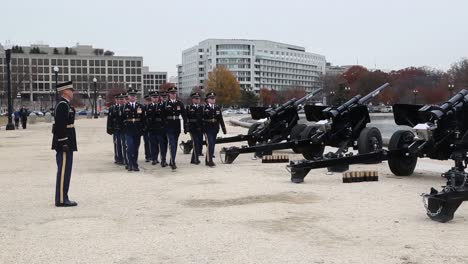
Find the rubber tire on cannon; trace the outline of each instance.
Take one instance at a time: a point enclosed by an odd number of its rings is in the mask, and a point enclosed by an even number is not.
[[[312,144],[307,146],[301,147],[300,151],[305,159],[309,160],[313,160],[317,158],[322,157],[324,152],[325,146],[323,145],[316,144]],[[310,138],[316,133],[317,127],[315,126],[307,126],[302,132],[300,136],[301,139],[306,139]]]
[[[255,130],[260,126],[263,124],[261,123],[254,123],[249,127],[247,135],[252,135]],[[255,139],[251,139],[247,141],[249,147],[254,146],[259,142]]]
[[[297,124],[291,129],[290,136],[290,140],[300,140],[301,138],[301,134],[303,130],[308,126],[304,124]],[[293,146],[292,148],[293,152],[298,154],[302,152],[298,149],[299,148]]]
[[[366,127],[361,131],[357,142],[358,144],[358,153],[361,154],[365,154],[377,151],[382,149],[382,137],[380,132],[378,128],[374,127]]]
[[[392,136],[389,143],[389,149],[388,164],[390,169],[394,175],[399,176],[409,176],[413,173],[416,166],[418,157],[415,155],[406,155],[406,153],[399,151],[395,151],[395,150],[407,148],[410,144],[414,142],[414,135],[411,131],[405,130],[397,130]]]

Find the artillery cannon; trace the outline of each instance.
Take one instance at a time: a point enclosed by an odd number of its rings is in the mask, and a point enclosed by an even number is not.
[[[402,104],[394,106],[394,117],[397,125],[408,125],[412,127],[414,132],[405,130],[396,131],[392,136],[389,143],[388,162],[391,171],[397,176],[410,176],[414,171],[418,157],[423,157],[440,160],[454,159],[455,166],[441,176],[447,179],[447,183],[440,192],[432,188],[429,194],[423,194],[424,204],[430,219],[440,222],[446,222],[453,219],[454,214],[463,201],[468,200],[468,175],[465,171],[468,161],[468,90],[464,89],[444,103],[439,105],[406,105]]]
[[[289,139],[292,133],[296,133],[304,126],[298,125],[299,116],[298,111],[302,109],[304,103],[322,91],[322,89],[318,89],[313,92],[299,99],[294,98],[276,108],[262,107],[250,107],[250,112],[253,120],[267,119],[263,122],[258,122],[253,124],[249,129],[247,135],[240,135],[229,137],[218,137],[216,140],[216,144],[247,141],[249,146],[272,142],[280,142]],[[182,149],[184,154],[188,154],[191,152],[193,145],[191,140],[188,140],[179,144]]]
[[[365,155],[382,149],[382,139],[380,131],[375,127],[366,127],[370,120],[367,104],[374,98],[384,89],[389,86],[389,83],[385,83],[364,97],[357,95],[338,107],[331,107],[309,106],[305,109],[307,120],[316,122],[315,125],[308,128],[309,132],[305,140],[301,140],[303,155],[307,160],[295,161],[291,161],[287,167],[291,172],[291,181],[295,183],[301,183],[310,170],[318,166],[323,167],[328,167],[329,171],[340,172],[348,170],[349,166],[346,162],[333,162],[339,158],[349,157],[348,149],[352,147],[353,149],[358,150],[359,154]],[[323,155],[324,146],[329,146],[339,148],[334,152],[330,152]],[[368,159],[365,163],[372,163],[376,161]],[[310,153],[311,150],[316,150],[315,154]]]
[[[375,147],[381,148],[382,144],[381,135],[377,128],[366,128],[366,124],[370,122],[367,104],[384,89],[390,84],[386,83],[364,97],[357,95],[338,107],[307,105],[304,108],[307,120],[317,122],[313,126],[297,125],[297,131],[291,132],[291,136],[288,141],[280,143],[271,143],[241,148],[235,147],[223,148],[220,154],[221,158],[224,154],[224,162],[230,164],[242,153],[270,153],[274,150],[287,149],[291,148],[294,152],[302,154],[305,159],[310,160],[314,160],[322,158],[325,146],[339,147],[336,156],[343,152],[347,152],[347,148],[351,147],[356,148],[360,145],[359,149],[360,153],[365,153],[373,151]],[[341,170],[344,168],[335,165],[334,170]],[[361,143],[357,145],[358,138]]]
[[[441,160],[453,159],[456,165],[441,176],[448,181],[441,191],[431,188],[430,193],[422,195],[427,214],[430,219],[440,222],[446,222],[453,219],[454,214],[463,201],[468,200],[468,174],[464,171],[468,164],[468,90],[463,89],[446,102],[439,105],[425,105],[395,104],[393,108],[395,124],[413,127],[412,131],[406,130],[398,130],[390,138],[388,150],[381,149],[365,154],[339,156],[307,162],[290,162],[291,178],[303,179],[311,169],[322,168],[339,164],[379,163],[387,159],[391,172],[398,176],[410,176],[414,171],[418,158],[427,158]]]

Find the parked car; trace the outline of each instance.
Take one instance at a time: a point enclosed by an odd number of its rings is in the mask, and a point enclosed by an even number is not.
[[[384,113],[392,113],[393,109],[392,110],[392,106],[386,106],[382,108],[381,107],[381,112]]]
[[[237,110],[236,113],[239,114],[248,114],[249,113],[247,109],[241,108]]]
[[[223,111],[222,114],[225,115],[235,114],[237,111],[233,109],[227,109]]]
[[[37,110],[35,111],[30,112],[33,113],[37,115],[38,116],[44,116],[45,115],[44,112],[38,111]]]
[[[88,113],[88,111],[84,110],[82,110],[78,112],[78,115],[81,116],[86,116]]]

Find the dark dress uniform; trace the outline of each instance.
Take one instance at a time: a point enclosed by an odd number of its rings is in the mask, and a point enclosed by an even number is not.
[[[181,128],[180,115],[183,119],[184,133],[187,133],[186,128],[186,116],[184,104],[178,99],[174,100],[169,99],[163,103],[163,119],[170,150],[170,165],[172,169],[177,169],[175,161],[178,143],[178,139],[181,132]],[[176,91],[176,88],[172,88],[167,92],[172,92]]]
[[[123,117],[123,110],[126,104],[120,104],[116,110],[119,112],[119,117],[117,120],[117,124],[116,124],[120,129],[120,143],[122,155],[123,164],[124,164],[126,169],[128,169],[127,147],[126,143],[125,130],[125,123]],[[121,94],[121,97],[125,97],[127,95],[125,94]]]
[[[128,170],[131,171],[139,171],[138,160],[138,155],[141,138],[143,133],[144,119],[144,111],[143,106],[137,102],[132,103],[128,102],[123,108],[122,115],[124,122],[124,127],[126,143],[127,148]],[[129,94],[133,93],[136,94],[136,91],[132,90]]]
[[[144,127],[143,137],[144,145],[145,161],[148,162],[152,160],[152,152],[150,140],[149,133],[147,126],[147,122],[145,122]],[[145,114],[149,106],[149,104],[145,104],[144,106],[143,104],[143,112],[144,110]],[[149,95],[145,95],[145,100],[147,100],[149,99]],[[145,115],[146,118],[146,114]]]
[[[204,106],[200,104],[194,105],[196,104],[192,104],[187,107],[186,111],[187,117],[188,131],[190,134],[193,146],[191,161],[192,164],[200,164],[199,157],[202,151],[203,137],[203,110]],[[192,93],[190,97],[200,97],[199,93]]]
[[[114,163],[121,165],[125,164],[124,163],[124,159],[122,151],[122,142],[121,137],[122,137],[121,117],[121,108],[119,104],[115,104],[109,107],[109,112],[107,122],[107,134],[113,135],[114,151]],[[116,98],[122,95],[117,95]]]
[[[155,165],[160,162],[158,161],[158,157],[160,150],[160,142],[163,135],[163,129],[161,116],[161,112],[158,106],[160,103],[152,103],[147,106],[145,113],[145,117],[146,127],[148,131],[150,144],[152,165]],[[159,97],[159,93],[155,91],[150,93],[150,97]],[[162,159],[166,164],[165,159],[167,148],[167,144],[164,153],[164,160]]]
[[[220,126],[224,134],[226,134],[226,129],[222,115],[221,109],[217,104],[211,105],[207,103],[203,110],[203,127],[206,139],[207,147],[205,158],[205,164],[208,166],[215,166],[213,159],[216,141],[217,134],[219,131]],[[216,95],[213,93],[208,93],[206,98]]]
[[[56,177],[55,205],[58,206],[77,206],[75,202],[69,200],[68,194],[71,176],[73,160],[73,152],[77,151],[76,136],[74,125],[75,113],[75,109],[70,104],[68,100],[62,97],[57,104],[54,111],[55,121],[53,129],[52,149],[56,151],[57,174]],[[57,86],[57,91],[62,91],[66,89],[73,89],[72,82],[68,82],[58,85]]]

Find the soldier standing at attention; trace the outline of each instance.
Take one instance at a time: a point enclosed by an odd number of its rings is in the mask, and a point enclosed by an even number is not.
[[[207,146],[205,161],[206,166],[214,167],[213,157],[215,148],[217,134],[219,131],[220,126],[224,134],[227,133],[222,114],[221,110],[219,106],[215,104],[216,98],[215,100],[216,95],[213,91],[207,94],[207,103],[205,106],[203,113],[203,126],[205,134]]]
[[[184,106],[182,102],[177,99],[177,90],[176,86],[168,89],[169,95],[169,99],[164,103],[163,110],[163,118],[164,122],[170,150],[170,162],[169,164],[173,171],[177,168],[175,159],[178,145],[178,139],[181,132],[181,125],[180,116],[182,116],[184,129],[184,133],[187,133],[186,119],[186,115]]]
[[[56,151],[57,174],[56,179],[55,206],[60,207],[64,207],[77,206],[76,202],[69,200],[68,194],[71,176],[73,160],[73,152],[77,151],[76,136],[74,125],[75,114],[75,110],[70,103],[73,97],[73,90],[74,92],[72,81],[56,85],[57,91],[61,97],[56,106],[54,112],[55,122],[53,126],[53,132],[52,149]]]
[[[144,113],[143,106],[136,101],[136,97],[137,91],[133,89],[129,89],[127,93],[129,97],[129,101],[123,108],[122,116],[124,121],[125,132],[125,136],[127,149],[128,171],[139,171],[138,160],[138,154],[141,138],[143,131],[144,119]]]
[[[192,155],[191,160],[191,164],[196,164],[196,165],[200,164],[199,157],[202,150],[203,138],[203,133],[202,129],[203,125],[202,123],[203,115],[203,107],[200,103],[200,93],[194,92],[190,95],[192,99],[192,104],[188,106],[186,110],[188,123],[188,130],[190,134],[193,145]]]
[[[150,142],[149,133],[147,125],[147,123],[145,120],[143,136],[144,144],[145,162],[150,162],[152,158],[152,154],[151,152],[152,150],[150,146]],[[152,102],[151,100],[152,100],[149,94],[144,96],[145,103],[143,107],[143,110],[145,113],[147,109]],[[146,113],[145,116],[146,118]]]

